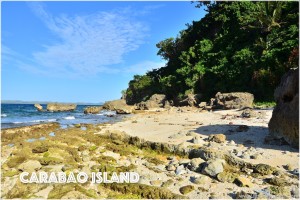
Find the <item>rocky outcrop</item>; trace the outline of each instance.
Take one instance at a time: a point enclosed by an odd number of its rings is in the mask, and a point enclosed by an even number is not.
[[[148,110],[154,108],[163,108],[165,106],[166,100],[166,96],[162,94],[155,94],[151,96],[150,99],[144,102],[141,102],[137,104],[137,109],[140,110]]]
[[[134,108],[135,107],[127,105],[125,100],[123,99],[119,99],[121,100],[116,100],[105,102],[104,106],[103,104],[103,109],[114,111],[116,111],[117,114],[131,114],[133,112]]]
[[[188,94],[187,98],[179,102],[179,106],[183,106],[198,107],[198,105],[200,102],[202,95],[203,94]]]
[[[280,85],[276,89],[274,94],[276,103],[276,105],[273,111],[272,117],[269,123],[269,128],[271,136],[278,138],[282,138],[294,147],[299,148],[299,69],[291,70],[282,77]]]
[[[254,95],[250,93],[244,92],[238,92],[226,93],[222,93],[218,92],[215,96],[216,97],[211,99],[210,107],[211,105],[213,109],[239,109],[247,107],[252,107],[252,106],[254,99]]]
[[[54,103],[50,103],[48,104],[47,105],[47,111],[56,112],[72,111],[74,111],[76,109],[77,105],[75,104],[70,104]]]
[[[43,111],[43,107],[39,104],[34,104],[34,107],[39,111]]]
[[[104,108],[101,106],[89,106],[84,109],[84,114],[97,114]]]

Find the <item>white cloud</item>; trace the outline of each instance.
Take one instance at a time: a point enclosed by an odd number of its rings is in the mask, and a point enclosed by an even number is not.
[[[96,74],[100,72],[118,72],[118,69],[112,69],[110,65],[122,64],[124,56],[128,53],[137,49],[142,44],[147,32],[147,26],[143,23],[138,21],[127,12],[118,11],[104,12],[83,16],[64,16],[54,17],[46,11],[41,3],[30,3],[29,5],[34,12],[57,37],[59,42],[54,44],[46,45],[44,50],[33,53],[33,58],[34,64],[30,67],[23,64],[23,69],[27,66],[29,71],[36,72],[55,73],[67,75],[89,75]]]

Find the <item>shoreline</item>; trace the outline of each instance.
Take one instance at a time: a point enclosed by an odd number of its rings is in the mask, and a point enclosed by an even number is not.
[[[56,123],[35,125],[27,127],[2,130],[2,161],[3,185],[7,186],[2,189],[2,198],[18,198],[33,195],[46,198],[86,197],[99,198],[194,198],[217,198],[226,199],[243,195],[251,195],[260,198],[296,198],[294,192],[299,188],[298,183],[299,174],[295,175],[299,162],[299,151],[287,145],[264,144],[264,139],[268,134],[267,124],[272,114],[272,110],[254,110],[253,117],[247,118],[240,117],[242,110],[222,110],[209,112],[187,107],[174,107],[170,109],[159,109],[137,112],[132,115],[126,115],[120,122],[99,124],[81,124],[77,126],[63,129]],[[32,184],[30,190],[26,193],[19,193],[26,186],[18,181],[18,174],[27,167],[28,162],[35,163],[33,172],[45,171],[50,172],[72,172],[77,173],[82,171],[88,174],[94,172],[104,171],[117,172],[131,171],[140,174],[140,182],[128,186],[117,184],[94,185],[89,183],[74,190],[70,184],[63,184],[59,186],[51,184]],[[217,167],[219,162],[225,162],[220,165],[222,172],[217,176],[208,171],[205,166],[209,166],[212,161]],[[267,166],[272,172],[259,171],[260,164]],[[278,181],[277,179],[283,180],[282,184],[274,185],[272,181]],[[136,188],[145,188],[145,193],[140,193]],[[216,140],[215,134],[225,135]],[[63,187],[68,192],[62,192],[58,187]],[[34,138],[38,140],[28,142],[29,138]],[[214,171],[219,167],[210,169]],[[13,142],[14,146],[8,146]],[[128,187],[124,191],[122,187]]]

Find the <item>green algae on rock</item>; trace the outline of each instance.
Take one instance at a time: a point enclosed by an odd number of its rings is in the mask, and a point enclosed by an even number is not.
[[[194,190],[194,186],[190,185],[186,185],[188,186],[184,186],[179,189],[180,193],[184,195],[189,193],[193,191]]]

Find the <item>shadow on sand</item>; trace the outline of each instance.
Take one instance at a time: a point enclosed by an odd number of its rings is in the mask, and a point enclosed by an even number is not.
[[[253,147],[258,148],[271,149],[283,151],[298,152],[299,150],[292,147],[286,143],[280,144],[282,145],[274,144],[266,144],[264,139],[268,136],[269,132],[268,127],[256,126],[231,125],[229,124],[220,124],[218,125],[211,125],[201,126],[194,130],[194,132],[204,135],[209,136],[209,135],[222,133],[222,134],[226,135],[226,140],[230,141],[232,140],[237,144],[242,144],[246,147]]]

